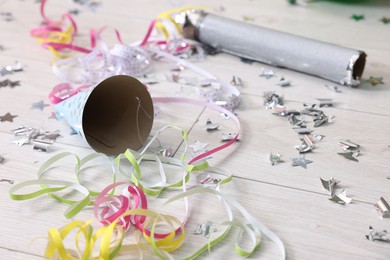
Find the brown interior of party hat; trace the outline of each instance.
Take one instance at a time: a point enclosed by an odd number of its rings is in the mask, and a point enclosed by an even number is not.
[[[110,155],[117,155],[124,152],[128,148],[135,150],[139,149],[144,143],[148,137],[152,128],[154,112],[152,100],[149,93],[143,84],[133,77],[122,75],[117,75],[104,80],[96,86],[88,98],[84,108],[82,121],[84,133],[87,141],[94,150]]]

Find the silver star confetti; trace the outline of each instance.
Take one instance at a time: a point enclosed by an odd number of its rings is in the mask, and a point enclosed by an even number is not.
[[[194,144],[188,146],[191,148],[192,148],[195,153],[199,152],[200,151],[204,151],[206,148],[208,144],[206,143],[202,143],[197,140],[196,140]]]
[[[292,160],[292,166],[300,166],[306,169],[307,168],[307,164],[312,163],[313,161],[305,159],[304,155],[299,157],[290,159]]]
[[[43,100],[41,100],[41,101],[33,103],[31,109],[38,109],[42,111],[43,111],[46,106],[49,106],[49,104],[45,104]]]
[[[369,234],[367,235],[366,236],[367,239],[371,241],[375,241],[390,242],[390,234],[386,232],[388,231],[387,230],[377,231],[373,229],[374,228],[370,226],[369,229]]]
[[[13,88],[16,86],[20,86],[20,81],[13,81],[6,79],[2,81],[0,81],[0,88],[4,87],[8,87],[6,86]]]
[[[376,203],[374,205],[379,214],[380,214],[381,218],[385,218],[390,217],[390,207],[386,200],[382,197],[381,197],[379,201]]]
[[[17,115],[13,115],[8,112],[8,114],[7,112],[4,116],[0,116],[0,122],[6,122],[4,121],[13,122],[13,120],[16,116],[17,118]]]

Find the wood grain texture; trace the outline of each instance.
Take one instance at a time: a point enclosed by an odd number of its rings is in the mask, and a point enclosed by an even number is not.
[[[360,4],[343,4],[336,1],[319,1],[306,7],[290,6],[285,0],[221,0],[211,1],[167,0],[101,1],[101,5],[94,12],[71,1],[48,1],[46,12],[49,17],[56,18],[66,11],[76,8],[81,12],[76,17],[80,32],[75,43],[86,47],[89,43],[88,29],[109,25],[121,31],[123,42],[130,43],[142,39],[152,19],[162,12],[178,6],[207,5],[211,12],[242,21],[244,16],[252,18],[251,23],[277,30],[364,50],[368,55],[363,81],[371,76],[383,77],[384,84],[372,86],[365,81],[357,88],[338,87],[343,93],[335,93],[324,85],[336,85],[326,80],[281,68],[273,68],[262,63],[245,64],[236,57],[224,54],[210,56],[196,64],[225,81],[230,81],[233,75],[239,76],[243,82],[240,108],[236,112],[241,124],[240,141],[211,157],[210,164],[232,172],[233,182],[222,189],[244,206],[247,211],[277,234],[285,243],[288,259],[389,259],[390,243],[374,242],[365,239],[369,226],[390,231],[390,218],[380,219],[373,206],[382,196],[390,202],[390,113],[388,107],[390,96],[390,25],[378,21],[383,17],[389,17],[390,3],[385,0],[364,1]],[[82,157],[93,152],[81,137],[70,134],[70,129],[66,122],[49,119],[54,106],[45,107],[43,111],[30,109],[33,103],[42,100],[49,104],[47,96],[52,87],[61,82],[52,72],[53,55],[38,44],[30,35],[30,30],[40,25],[39,4],[34,0],[2,0],[0,4],[0,12],[11,12],[15,20],[8,22],[0,17],[0,45],[4,47],[0,52],[0,68],[18,61],[24,65],[24,71],[0,77],[0,81],[5,79],[20,80],[20,86],[0,88],[0,116],[8,112],[18,115],[13,122],[0,122],[0,153],[6,160],[0,164],[0,178],[13,180],[18,183],[35,178],[40,165],[59,152],[69,151]],[[27,201],[14,201],[9,198],[10,183],[0,182],[0,221],[1,225],[0,250],[1,259],[43,259],[47,232],[51,227],[61,227],[70,221],[63,216],[66,206],[44,195]],[[316,142],[316,148],[305,157],[313,161],[306,169],[291,166],[291,158],[299,155],[293,146],[300,144],[299,137],[286,118],[275,116],[262,105],[264,91],[275,91],[284,97],[287,108],[301,110],[304,104],[318,103],[317,98],[332,98],[335,106],[323,109],[326,114],[334,117],[334,122],[314,129],[315,133],[325,135],[324,140]],[[162,112],[155,120],[151,135],[167,124],[177,125],[189,133],[189,144],[199,141],[208,144],[207,149],[221,145],[221,134],[238,131],[233,120],[223,119],[219,113],[206,108],[185,104],[169,104],[157,104]],[[211,221],[217,224],[226,220],[223,208],[215,197],[199,194],[190,199],[192,214],[187,226],[189,232],[185,245],[173,255],[180,260],[208,241],[205,237],[191,234],[197,224]],[[39,128],[49,131],[60,130],[61,134],[49,153],[34,151],[30,144],[20,147],[14,144],[15,137],[11,131],[21,125]],[[180,96],[182,86],[169,82],[164,78],[171,66],[157,61],[152,72],[159,80],[159,84],[149,85],[152,96]],[[105,158],[94,161],[95,167],[85,169],[82,179],[92,188],[101,189],[111,182],[112,173]],[[224,241],[201,255],[199,259],[243,259],[233,252],[237,232],[233,231]],[[327,179],[331,177],[337,178],[353,200],[352,204],[341,205],[328,201],[329,194],[321,185],[320,178]],[[45,174],[46,178],[70,180],[75,161],[69,157]],[[168,130],[159,138],[161,145],[175,151],[177,158],[185,148],[177,131]],[[339,141],[349,139],[361,145],[359,162],[350,161],[336,154],[342,151]],[[183,203],[179,201],[163,207],[160,202],[175,193],[166,192],[149,204],[164,212],[184,217]],[[280,252],[271,241],[263,236],[261,247],[253,255],[253,259],[280,259]],[[270,152],[282,154],[283,163],[272,167],[268,159]],[[207,118],[220,124],[219,131],[207,132],[204,128]],[[278,77],[268,79],[259,76],[262,68],[273,69]],[[281,75],[292,82],[291,87],[281,88],[275,84]],[[93,217],[92,209],[86,209],[73,219],[87,220]],[[110,47],[116,43],[114,33],[108,31],[103,35]],[[147,165],[143,168],[149,178],[154,179],[155,167]],[[359,22],[349,18],[353,14],[365,14],[365,19]],[[145,259],[155,259],[153,252],[146,252]],[[196,93],[187,89],[187,96],[194,97]],[[312,126],[311,117],[306,117],[308,125]],[[180,174],[172,170],[172,179]],[[196,173],[190,180],[195,183]],[[127,255],[117,259],[129,259]]]

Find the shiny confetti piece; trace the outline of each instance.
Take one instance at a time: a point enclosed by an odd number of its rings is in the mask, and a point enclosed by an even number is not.
[[[49,151],[49,147],[54,143],[53,141],[49,141],[40,139],[36,139],[32,142],[34,143],[33,149],[35,150],[39,150],[44,152],[48,152]]]
[[[17,115],[13,115],[8,112],[9,113],[4,114],[6,115],[0,116],[0,122],[6,122],[4,121],[13,122],[13,120],[16,116],[17,118]]]
[[[219,125],[214,123],[209,119],[208,118],[206,122],[206,126],[205,126],[207,131],[213,131],[218,129],[219,127]]]
[[[282,87],[286,87],[291,85],[291,82],[282,77],[281,79],[275,84]]]
[[[308,135],[304,135],[302,139],[301,137],[300,139],[302,143],[299,145],[295,146],[296,150],[298,150],[299,153],[306,153],[311,151],[315,148],[314,144],[311,139]]]
[[[312,132],[314,131],[306,127],[296,127],[298,128],[293,128],[294,132],[295,131],[299,134],[304,134],[306,135],[311,133]]]
[[[33,103],[31,107],[31,109],[35,109],[43,111],[45,107],[49,106],[49,104],[44,103],[44,102],[42,99],[41,101]]]
[[[320,141],[326,136],[318,134],[314,134],[313,137],[318,140]]]
[[[331,122],[329,117],[327,116],[321,111],[322,112],[315,113],[313,120],[314,124],[314,127],[318,127]]]
[[[3,76],[13,74],[15,72],[19,72],[23,71],[23,67],[20,62],[15,62],[15,64],[13,65],[8,65],[0,69],[0,76]]]
[[[264,78],[269,79],[275,76],[274,71],[272,70],[267,69],[263,68],[262,69],[261,74],[258,76],[262,77],[266,77]]]
[[[198,235],[202,235],[208,238],[209,238],[210,235],[212,231],[211,229],[212,223],[213,222],[207,221],[206,224],[198,224],[196,228],[193,233],[193,234]]]
[[[333,106],[333,102],[332,99],[321,98],[317,98],[317,99],[320,103],[319,105],[320,109],[322,107],[331,107]]]
[[[379,201],[374,204],[375,207],[378,213],[380,214],[381,218],[385,218],[390,217],[390,207],[387,201],[382,197],[381,197]]]
[[[384,23],[385,24],[386,24],[390,23],[390,18],[388,17],[384,17],[379,20]]]
[[[303,156],[302,156],[295,158],[291,158],[292,162],[292,166],[300,166],[306,169],[307,169],[307,164],[309,164],[313,162],[313,161],[305,159],[305,157]]]
[[[9,22],[14,20],[13,14],[9,12],[0,12],[0,18],[1,16],[3,20]]]
[[[268,109],[273,109],[277,107],[283,107],[284,101],[284,100],[283,96],[280,96],[274,92],[270,91],[272,92],[264,92],[263,94],[264,100],[264,104],[267,110]]]
[[[325,180],[321,178],[320,178],[322,185],[325,189],[329,191],[331,196],[335,193],[335,189],[338,184],[341,181],[335,180],[332,176],[329,180]]]
[[[222,141],[225,142],[233,140],[234,138],[237,134],[238,133],[222,133],[221,136]],[[236,142],[240,141],[239,140],[237,137]]]
[[[288,114],[288,119],[290,123],[290,124],[301,127],[306,127],[305,122],[299,115],[293,113],[289,115]]]
[[[333,201],[340,204],[350,204],[352,201],[352,199],[348,197],[347,196],[346,191],[344,188],[341,192],[336,194],[337,193],[332,194],[330,199],[329,200]]]
[[[379,231],[372,229],[374,228],[370,226],[369,229],[369,234],[367,235],[366,236],[367,239],[371,241],[375,241],[390,242],[390,234],[386,232],[388,231],[386,230]]]
[[[285,161],[281,160],[281,155],[280,153],[272,154],[272,152],[269,156],[270,161],[272,166],[276,165],[283,162]]]
[[[243,84],[242,80],[241,78],[237,76],[233,76],[233,77],[230,83],[234,86],[242,86]]]
[[[6,179],[0,179],[0,182],[8,182],[10,184],[14,184],[14,180]]]
[[[359,151],[354,151],[346,150],[346,151],[342,153],[337,153],[340,155],[346,158],[347,159],[358,162],[358,159],[357,158],[359,154]]]
[[[204,151],[206,148],[208,144],[206,143],[202,143],[197,140],[196,140],[194,144],[189,145],[190,149],[191,147],[195,153],[197,152]]]
[[[370,76],[369,79],[365,80],[365,82],[367,82],[371,84],[373,86],[379,85],[383,85],[384,84],[383,79],[382,77],[374,77]]]
[[[354,14],[351,16],[351,20],[352,19],[356,21],[364,20],[364,18],[365,18],[363,14]]]
[[[13,81],[6,79],[7,80],[0,81],[0,88],[5,87],[9,87],[14,88],[16,86],[20,86],[20,81]]]
[[[360,145],[355,143],[348,139],[346,140],[340,141],[339,143],[343,148],[345,150],[357,150],[360,146]]]
[[[157,153],[158,153],[158,155],[162,156],[169,157],[171,156],[171,152],[170,149],[164,148],[160,148]]]
[[[44,139],[50,140],[52,141],[56,141],[57,138],[61,136],[60,133],[60,132],[61,131],[57,130],[52,132],[46,131],[44,134],[43,140]]]

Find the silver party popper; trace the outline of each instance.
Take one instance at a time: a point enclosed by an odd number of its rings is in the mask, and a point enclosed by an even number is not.
[[[317,76],[339,83],[343,85],[354,86],[358,85],[365,66],[366,54],[362,51],[348,48],[333,44],[298,36],[288,33],[281,32],[211,14],[203,11],[196,10],[194,11],[188,11],[176,17],[175,20],[183,25],[183,33],[184,37],[196,40],[217,50],[235,55],[244,58],[261,62],[275,66],[286,68]]]

